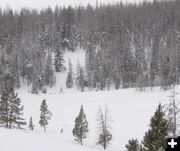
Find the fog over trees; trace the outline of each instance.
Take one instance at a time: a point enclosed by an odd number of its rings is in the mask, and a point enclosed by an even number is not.
[[[56,83],[55,72],[63,72],[66,70],[63,65],[64,61],[63,56],[65,50],[75,52],[77,48],[83,48],[86,54],[86,64],[84,68],[80,67],[80,77],[81,81],[74,83],[78,83],[78,89],[84,92],[84,87],[91,89],[97,89],[102,90],[114,87],[115,89],[133,87],[143,90],[147,86],[160,86],[165,90],[175,84],[179,84],[180,70],[180,0],[166,1],[158,1],[154,0],[153,2],[144,2],[140,4],[126,4],[121,3],[109,5],[101,5],[94,7],[89,5],[86,7],[82,6],[72,7],[57,7],[53,10],[49,8],[40,11],[33,9],[22,9],[18,13],[9,8],[0,11],[0,83],[1,81],[0,89],[1,93],[7,83],[15,88],[20,88],[22,83],[20,81],[32,86],[32,93],[37,93],[43,90],[47,87],[52,87]],[[75,82],[77,77],[73,77]]]

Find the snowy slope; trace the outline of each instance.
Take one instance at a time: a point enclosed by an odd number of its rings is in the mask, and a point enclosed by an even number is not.
[[[0,150],[5,151],[57,151],[61,150],[66,151],[92,151],[103,150],[102,147],[96,145],[96,133],[97,129],[96,120],[97,110],[99,105],[103,106],[107,105],[111,111],[111,115],[113,120],[112,127],[113,138],[111,146],[107,149],[110,151],[125,151],[124,147],[130,138],[135,138],[142,140],[144,134],[148,129],[149,121],[160,101],[163,105],[168,102],[169,91],[162,91],[155,87],[152,91],[147,89],[146,92],[140,92],[134,89],[114,90],[115,91],[81,92],[77,91],[76,87],[69,89],[65,89],[65,82],[67,71],[65,73],[56,73],[56,78],[57,82],[55,86],[47,91],[47,94],[34,95],[28,92],[29,87],[24,85],[18,92],[24,106],[24,116],[27,122],[32,115],[35,126],[35,131],[31,131],[27,130],[27,125],[25,131],[0,129]],[[72,131],[74,124],[75,117],[78,115],[80,107],[83,103],[84,109],[87,116],[90,131],[87,138],[82,146],[76,143],[72,135]],[[49,125],[47,129],[47,133],[44,133],[42,128],[39,126],[40,106],[43,99],[46,99],[50,110],[52,111],[53,115]],[[84,50],[77,49],[76,52],[71,52],[67,51],[64,55],[66,69],[68,66],[68,60],[71,59],[74,71],[75,71],[78,60],[83,67],[85,63],[85,54]],[[60,93],[60,88],[63,87],[63,93]],[[176,92],[180,92],[180,87],[178,87]],[[64,132],[60,134],[60,132],[63,127]],[[180,100],[180,95],[177,95],[178,99]]]
[[[73,70],[73,78],[76,78],[76,70],[78,62],[82,67],[85,67],[85,51],[83,49],[77,48],[74,52],[67,50],[64,53],[64,65],[66,69],[66,71],[60,73],[56,73],[55,71],[56,81],[55,85],[51,88],[47,87],[47,93],[50,94],[56,94],[60,93],[61,88],[63,89],[63,93],[65,91],[72,92],[77,91],[77,89],[75,85],[74,86],[72,89],[66,89],[66,79],[68,70],[69,60],[71,61]],[[31,85],[26,85],[28,84],[24,82],[26,81],[21,80],[21,87],[19,91],[26,91],[30,93],[31,91]]]
[[[64,53],[64,66],[66,67],[66,71],[62,73],[56,73],[56,82],[55,86],[51,89],[50,88],[49,92],[53,92],[56,93],[60,92],[60,88],[62,87],[64,91],[66,88],[66,78],[68,70],[69,59],[70,59],[72,64],[74,75],[73,75],[75,79],[76,75],[75,76],[76,72],[76,69],[78,61],[80,65],[84,67],[85,63],[85,51],[82,49],[77,49],[75,52],[67,51]],[[71,91],[70,89],[69,91]]]
[[[159,102],[165,103],[168,102],[169,91],[164,92],[157,89],[152,92],[150,90],[146,92],[140,92],[133,89],[127,89],[123,90],[112,91],[94,92],[74,92],[62,94],[48,94],[34,95],[30,94],[25,91],[19,92],[21,98],[24,105],[24,115],[27,121],[31,115],[35,124],[35,131],[31,132],[26,130],[27,131],[5,130],[0,128],[0,141],[1,147],[3,151],[42,151],[57,151],[61,150],[68,151],[88,151],[103,150],[100,146],[96,146],[96,117],[97,113],[98,105],[104,106],[106,104],[110,108],[113,121],[112,126],[113,140],[111,145],[108,150],[113,151],[125,150],[124,145],[132,138],[137,138],[141,140],[144,134],[148,129],[149,121],[155,110]],[[74,120],[79,111],[81,103],[82,105],[83,103],[85,112],[87,115],[87,119],[89,123],[89,127],[90,131],[87,138],[84,143],[84,147],[76,143],[72,135],[72,131],[74,124]],[[40,105],[43,99],[46,99],[50,109],[53,113],[52,119],[47,129],[47,133],[44,135],[43,129],[39,126],[38,122],[40,113]],[[18,144],[22,144],[23,147],[19,149]],[[65,132],[60,133],[61,128],[63,128]],[[178,95],[178,99],[180,100],[180,95]],[[178,92],[180,89],[178,87]]]

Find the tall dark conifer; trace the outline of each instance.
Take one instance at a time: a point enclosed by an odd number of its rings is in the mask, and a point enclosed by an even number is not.
[[[73,136],[74,136],[76,141],[82,144],[80,145],[83,145],[83,138],[84,140],[87,136],[88,130],[89,132],[88,128],[88,124],[85,113],[84,112],[83,106],[82,105],[78,116],[76,117],[75,122],[75,128],[74,126],[72,133],[73,131]]]
[[[1,97],[0,104],[0,124],[1,124],[7,128],[11,129],[12,128],[21,128],[19,129],[23,128],[20,126],[25,125],[27,125],[23,117],[22,119],[23,111],[23,106],[21,105],[21,101],[19,97],[18,98],[18,93],[15,93],[13,88],[5,88]]]
[[[146,132],[142,142],[143,146],[143,150],[146,151],[156,151],[163,150],[164,146],[164,141],[166,137],[167,136],[168,136],[169,125],[169,121],[165,118],[165,112],[164,112],[162,107],[161,104],[159,104],[157,109],[150,121],[150,127],[148,131]]]
[[[60,72],[65,71],[65,68],[63,64],[64,63],[63,54],[62,50],[56,50],[54,58],[54,64],[55,70],[56,72]]]
[[[73,71],[71,62],[69,59],[69,66],[67,75],[66,80],[66,87],[68,88],[72,88],[74,83],[73,78]]]
[[[39,122],[40,126],[44,128],[44,132],[46,132],[47,126],[49,123],[48,121],[52,118],[51,117],[52,113],[48,110],[48,106],[46,102],[46,100],[43,100],[41,105],[40,108],[41,113],[40,114],[40,118]]]

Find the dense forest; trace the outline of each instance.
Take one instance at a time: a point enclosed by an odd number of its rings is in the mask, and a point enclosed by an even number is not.
[[[159,86],[165,90],[175,84],[179,84],[180,72],[180,0],[164,1],[158,1],[154,0],[153,2],[143,2],[139,4],[127,4],[121,3],[105,5],[97,5],[93,8],[91,5],[74,7],[64,7],[56,6],[54,10],[50,8],[39,10],[25,8],[18,11],[8,8],[0,10],[0,91],[9,86],[16,88],[21,88],[22,81],[32,87],[32,93],[37,93],[41,91],[45,92],[46,87],[52,87],[56,82],[55,72],[62,72],[68,70],[66,85],[70,89],[75,83],[82,92],[86,86],[89,89],[97,89],[101,90],[113,87],[116,89],[123,88],[134,87],[142,90],[149,85],[150,87]],[[63,55],[65,51],[74,51],[81,48],[86,52],[86,60],[85,67],[78,65],[76,77],[72,76],[72,68],[73,64],[69,60],[69,69],[65,69]]]

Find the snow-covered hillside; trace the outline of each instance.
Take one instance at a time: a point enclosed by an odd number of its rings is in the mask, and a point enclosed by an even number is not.
[[[19,92],[20,97],[24,106],[24,116],[28,122],[31,115],[35,125],[35,129],[33,132],[28,130],[22,131],[12,130],[8,130],[0,129],[0,138],[1,150],[6,151],[43,151],[51,151],[49,150],[57,151],[61,150],[70,151],[88,151],[103,150],[101,147],[96,145],[96,122],[97,124],[96,118],[98,106],[100,105],[102,106],[107,105],[111,111],[111,115],[113,120],[112,127],[113,139],[112,143],[108,149],[110,151],[121,151],[125,150],[124,146],[127,144],[128,140],[132,138],[137,138],[141,140],[144,134],[148,129],[149,121],[159,103],[165,104],[169,99],[169,92],[161,91],[155,88],[154,91],[147,90],[147,92],[140,92],[133,89],[126,89],[122,90],[112,91],[90,92],[71,92],[63,94],[49,94],[33,95],[24,91]],[[90,131],[87,138],[84,143],[84,146],[77,144],[74,140],[72,133],[75,117],[78,115],[81,103],[82,105],[83,103],[85,112],[86,113]],[[53,113],[52,119],[47,129],[47,133],[44,133],[38,122],[40,114],[40,105],[43,99],[46,99],[50,109]],[[64,132],[60,134],[60,130],[63,128]],[[180,95],[176,97],[180,99]],[[180,87],[176,90],[179,91]]]
[[[76,68],[78,63],[82,66],[84,67],[85,63],[85,51],[82,49],[77,49],[75,50],[77,51],[73,52],[67,50],[64,54],[64,65],[66,69],[66,71],[62,73],[56,73],[56,82],[55,87],[54,85],[52,89],[49,89],[49,92],[55,93],[59,93],[61,88],[63,88],[64,91],[66,88],[66,78],[68,70],[68,66],[69,60],[71,61],[73,68],[74,75],[73,75],[75,79],[76,75]]]
[[[180,24],[180,0],[168,1],[158,1],[142,0],[142,3],[131,4],[127,3],[116,3],[108,5],[104,0],[104,3],[100,4],[100,0],[91,0],[96,3],[96,7],[89,5],[85,7],[82,5],[63,7],[61,3],[54,8],[48,7],[49,8],[30,9],[33,7],[15,9],[11,8],[12,6],[0,10],[0,132],[0,151],[100,151],[104,150],[111,151],[129,151],[141,150],[160,151],[164,146],[164,139],[169,135],[180,135]],[[46,4],[57,0],[44,0]],[[39,3],[31,2],[32,6],[36,6]],[[170,147],[178,148],[177,144]],[[170,146],[168,141],[166,146]]]
[[[78,62],[82,67],[85,67],[85,50],[83,49],[77,48],[75,52],[74,52],[67,50],[64,53],[64,65],[66,69],[66,71],[58,73],[55,73],[56,78],[56,82],[54,86],[51,88],[48,87],[47,89],[47,93],[50,94],[55,94],[60,93],[60,92],[62,88],[63,92],[67,92],[77,91],[77,89],[75,85],[74,84],[74,88],[70,89],[66,89],[66,80],[68,69],[69,60],[71,61],[73,70],[73,77],[75,80],[76,76],[76,70]],[[19,91],[26,91],[30,93],[32,90],[32,85],[27,85],[24,80],[22,81],[21,82],[21,87]]]
[[[167,103],[169,99],[169,92],[159,90],[159,88],[154,88],[153,91],[147,88],[146,92],[140,92],[134,89],[129,89],[105,91],[90,91],[80,92],[75,87],[71,89],[66,89],[65,82],[67,71],[56,74],[56,79],[57,81],[55,86],[48,90],[46,94],[39,94],[37,95],[29,93],[30,87],[22,86],[18,92],[24,106],[24,115],[27,122],[29,122],[29,118],[32,116],[35,126],[35,130],[33,131],[28,130],[28,126],[26,126],[24,131],[0,129],[0,139],[1,149],[4,151],[54,151],[64,150],[65,151],[92,151],[103,150],[101,147],[96,145],[97,137],[96,133],[97,131],[97,110],[99,106],[103,107],[107,105],[111,112],[112,120],[113,118],[112,127],[113,140],[108,150],[111,151],[124,151],[128,140],[132,138],[136,138],[141,141],[148,128],[149,121],[160,101],[163,104]],[[83,146],[80,145],[75,142],[72,134],[72,130],[74,126],[74,122],[75,118],[78,114],[81,105],[83,105],[89,124],[89,132]],[[50,110],[52,111],[53,115],[46,133],[43,132],[43,128],[39,127],[40,105],[43,99],[46,99]],[[74,72],[78,61],[83,67],[85,64],[85,54],[84,50],[79,49],[74,52],[66,51],[64,55],[65,61],[64,65],[68,69],[68,61],[71,60]],[[63,92],[59,93],[62,86]],[[63,129],[63,133],[59,132]],[[180,100],[180,95],[177,96]]]

